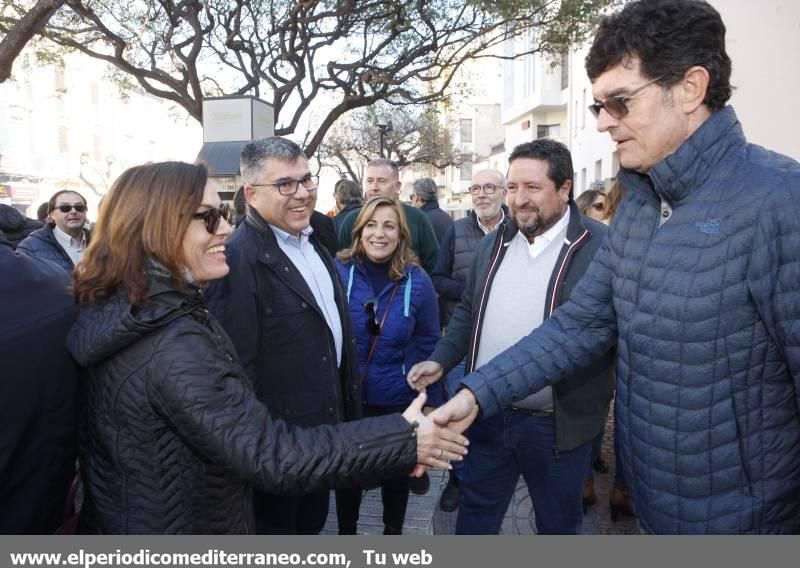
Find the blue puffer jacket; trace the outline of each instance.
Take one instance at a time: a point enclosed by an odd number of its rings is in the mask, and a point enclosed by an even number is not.
[[[54,225],[48,222],[44,227],[35,231],[19,243],[18,249],[32,256],[45,259],[53,262],[68,272],[71,273],[74,268],[73,262],[65,250],[58,242],[54,234]],[[87,230],[86,235],[87,246],[89,241],[89,234]]]
[[[747,142],[733,110],[729,107],[714,114],[675,152],[644,175],[623,171],[618,179],[631,190],[624,200],[607,239],[569,301],[531,335],[465,379],[486,414],[553,383],[618,342],[617,393],[618,435],[635,510],[644,529],[655,533],[798,533],[800,524],[800,164]],[[669,220],[659,228],[661,199],[673,208]]]
[[[399,282],[388,284],[378,296],[376,311],[378,322],[382,321],[388,304],[389,310],[368,367],[366,363],[374,336],[369,333],[366,326],[368,316],[364,308],[366,301],[375,296],[371,283],[363,266],[357,262],[343,263],[337,258],[336,265],[347,292],[351,315],[356,332],[364,402],[371,405],[406,406],[416,397],[416,392],[407,385],[406,374],[412,365],[428,359],[440,337],[437,298],[430,277],[417,265],[409,265],[404,276]],[[441,383],[428,389],[427,406],[437,406],[443,402]],[[398,289],[389,303],[394,285]]]

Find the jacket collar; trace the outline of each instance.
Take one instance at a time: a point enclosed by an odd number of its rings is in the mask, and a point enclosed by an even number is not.
[[[427,201],[419,208],[424,211],[429,211],[433,210],[440,209],[440,207],[438,201]]]
[[[728,154],[731,149],[745,144],[746,140],[741,126],[732,107],[726,106],[708,119],[673,153],[653,167],[646,175],[624,168],[620,170],[619,179],[623,186],[647,195],[656,195],[674,206],[688,197],[692,190],[705,183],[721,160]]]

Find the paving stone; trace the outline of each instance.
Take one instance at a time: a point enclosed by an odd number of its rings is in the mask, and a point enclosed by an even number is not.
[[[615,523],[611,521],[608,500],[613,483],[615,463],[613,451],[613,406],[607,424],[601,454],[610,470],[608,474],[595,474],[595,490],[598,500],[597,504],[589,508],[583,519],[582,534],[596,535],[601,534],[640,534],[635,518],[622,517]],[[438,508],[439,497],[447,482],[448,476],[447,472],[434,470],[429,473],[431,484],[429,492],[425,495],[410,494],[403,534],[421,535],[455,534],[457,512],[445,513]],[[501,526],[501,535],[535,535],[535,519],[525,482],[521,478]],[[380,487],[365,492],[362,502],[358,530],[359,534],[382,534],[383,529]],[[322,534],[337,534],[335,502],[332,491],[329,516]]]

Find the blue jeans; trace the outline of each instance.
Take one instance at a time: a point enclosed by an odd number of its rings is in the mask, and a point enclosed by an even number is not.
[[[531,498],[538,534],[579,534],[582,522],[582,489],[591,454],[591,441],[571,451],[556,453],[554,420],[553,416],[535,416],[508,409],[488,418],[477,421],[470,428],[470,445],[461,477],[462,493],[455,534],[498,534],[520,475],[525,479]]]

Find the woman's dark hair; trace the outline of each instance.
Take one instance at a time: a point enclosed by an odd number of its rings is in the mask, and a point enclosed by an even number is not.
[[[404,276],[407,265],[412,264],[419,264],[418,258],[410,246],[410,233],[406,216],[402,206],[398,201],[391,200],[385,197],[376,197],[367,202],[361,209],[356,219],[352,232],[353,238],[352,247],[339,252],[337,256],[343,263],[366,258],[366,251],[361,240],[362,233],[367,224],[371,220],[378,208],[387,207],[392,209],[398,218],[399,234],[399,241],[397,247],[392,256],[389,271],[389,277],[393,280],[398,280]]]
[[[731,62],[725,48],[725,26],[717,10],[703,0],[639,0],[628,3],[621,11],[602,18],[585,62],[587,74],[592,81],[608,70],[633,58],[639,58],[642,74],[650,78],[660,77],[658,84],[668,88],[681,80],[689,68],[699,65],[708,71],[710,78],[704,102],[712,112],[721,109],[730,98],[732,91],[730,83]]]
[[[103,199],[91,242],[74,273],[74,294],[78,304],[85,305],[103,300],[121,288],[127,290],[131,304],[142,304],[149,288],[146,263],[148,257],[160,262],[171,274],[178,285],[186,285],[184,275],[183,238],[196,210],[201,204],[209,174],[205,166],[179,162],[164,162],[138,166],[128,169],[119,176]]]
[[[619,181],[615,180],[612,185],[607,195],[605,203],[605,212],[604,221],[610,223],[615,216],[620,203],[628,191]]]

